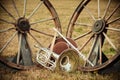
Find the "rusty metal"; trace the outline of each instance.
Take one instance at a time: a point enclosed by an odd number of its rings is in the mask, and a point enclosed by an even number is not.
[[[65,50],[69,48],[71,48],[63,38],[57,38],[55,41],[54,48],[53,46],[53,51],[58,54],[60,54]],[[69,42],[70,41],[76,48],[77,46],[77,45],[74,40],[70,39],[72,38],[67,38]]]
[[[77,46],[76,42],[72,39],[70,38],[65,38],[76,47],[77,47]],[[62,38],[57,38],[55,42],[55,43],[62,42],[67,42]]]
[[[12,68],[18,69],[22,70],[29,69],[34,66],[36,66],[33,64],[35,64],[32,58],[32,53],[28,39],[29,39],[28,34],[40,45],[42,45],[35,37],[35,36],[31,34],[32,32],[30,31],[32,31],[42,34],[46,36],[53,37],[53,35],[43,32],[39,31],[40,30],[36,30],[31,26],[34,24],[40,23],[41,22],[45,22],[51,20],[53,20],[53,24],[54,23],[56,28],[61,32],[62,32],[61,25],[57,14],[54,8],[50,2],[48,1],[50,0],[43,0],[39,1],[38,5],[37,6],[29,16],[27,17],[26,13],[27,5],[26,7],[27,3],[26,0],[24,0],[23,14],[21,17],[20,14],[19,9],[18,11],[16,4],[17,6],[16,1],[12,0],[12,4],[10,5],[13,5],[13,9],[14,8],[16,12],[15,12],[19,18],[16,18],[13,14],[9,12],[9,9],[6,9],[5,5],[1,3],[3,2],[1,1],[0,0],[0,5],[1,9],[7,13],[9,17],[11,17],[13,20],[13,22],[9,22],[8,20],[2,19],[0,17],[0,21],[3,23],[7,24],[11,24],[14,28],[10,28],[2,30],[0,30],[0,33],[3,33],[14,29],[15,31],[16,29],[16,34],[18,34],[18,51],[16,55],[12,57],[12,60],[7,59],[7,57],[1,56],[0,57],[0,62]],[[43,5],[47,8],[50,13],[52,17],[53,18],[45,19],[31,23],[29,19],[30,19],[39,8],[41,6]],[[12,41],[14,37],[13,35],[12,39],[10,39],[10,42],[9,40],[7,44],[6,42],[5,49],[11,41]],[[4,45],[3,48],[0,49],[0,53],[1,55],[4,49]]]
[[[61,41],[61,42],[56,43],[54,46],[53,51],[58,54],[59,54],[63,51],[69,48],[69,47],[66,43]]]

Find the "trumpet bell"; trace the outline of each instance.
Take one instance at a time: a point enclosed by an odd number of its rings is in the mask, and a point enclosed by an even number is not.
[[[75,50],[71,49],[66,49],[68,50],[64,50],[59,57],[56,63],[56,70],[58,71],[71,72],[75,71],[77,68],[79,64],[79,56],[77,52]]]

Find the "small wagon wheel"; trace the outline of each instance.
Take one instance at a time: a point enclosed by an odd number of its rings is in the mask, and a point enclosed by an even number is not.
[[[116,63],[120,58],[120,51],[119,53],[120,47],[120,26],[120,13],[119,15],[120,9],[120,2],[116,0],[103,0],[105,1],[99,0],[82,0],[82,1],[78,6],[74,12],[69,23],[66,35],[68,39],[69,38],[72,38],[78,45],[78,47],[79,51],[83,53],[86,57],[93,65],[92,67],[88,62],[81,59],[80,60],[80,65],[79,69],[83,71],[93,71],[100,70]]]
[[[1,62],[10,67],[18,69],[28,69],[34,65],[34,57],[36,52],[37,52],[34,46],[36,44],[44,47],[48,47],[54,35],[53,35],[54,33],[52,29],[52,27],[56,27],[61,33],[61,27],[59,19],[57,14],[54,8],[50,2],[48,1],[50,0],[22,0],[24,1],[18,0],[11,0],[5,1],[7,0],[1,0],[0,3],[0,62]]]

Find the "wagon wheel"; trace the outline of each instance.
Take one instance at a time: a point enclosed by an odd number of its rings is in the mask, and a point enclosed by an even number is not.
[[[72,16],[70,21],[68,27],[66,35],[68,38],[72,38],[77,43],[79,47],[78,46],[79,51],[83,53],[89,61],[93,64],[93,66],[88,63],[87,61],[83,60],[80,57],[80,65],[79,69],[83,71],[91,71],[100,70],[114,64],[119,60],[120,56],[119,49],[120,51],[120,41],[119,43],[120,37],[119,38],[120,34],[120,13],[119,15],[120,9],[120,5],[119,1],[115,0],[108,0],[104,1],[98,0],[83,0],[76,9]]]
[[[57,14],[54,8],[50,2],[48,1],[50,0],[26,0],[20,1],[22,0],[12,0],[4,1],[6,0],[1,0],[0,3],[0,62],[1,62],[10,67],[17,69],[28,69],[34,65],[35,59],[34,61],[35,53],[37,52],[34,46],[36,44],[44,47],[48,47],[54,35],[53,34],[52,27],[56,27],[61,33],[61,27],[59,19]]]

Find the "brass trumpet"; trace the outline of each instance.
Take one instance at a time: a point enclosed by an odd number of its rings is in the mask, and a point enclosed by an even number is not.
[[[59,55],[53,52],[48,49],[44,48],[42,48],[42,49],[38,51],[36,59],[38,63],[45,67],[46,68],[47,68],[53,71],[53,70],[69,72],[75,71],[77,69],[79,62],[79,56],[77,52],[75,50],[71,49],[67,49],[65,50]]]

